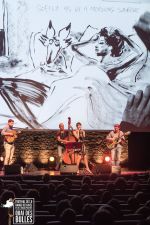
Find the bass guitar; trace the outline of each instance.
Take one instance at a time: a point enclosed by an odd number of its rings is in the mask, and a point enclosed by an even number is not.
[[[66,137],[65,150],[63,154],[63,160],[65,164],[72,164],[76,163],[77,160],[77,156],[74,150],[74,147],[75,149],[77,142],[76,144],[76,140],[72,133],[71,119],[72,118],[68,117],[68,137]]]
[[[107,142],[106,144],[107,148],[111,150],[112,149],[116,147],[117,145],[118,144],[119,144],[121,139],[122,139],[123,136],[127,136],[131,134],[131,132],[130,131],[123,133],[123,134],[114,140],[112,141],[114,142],[109,143],[111,142]],[[123,141],[125,141],[124,139]]]

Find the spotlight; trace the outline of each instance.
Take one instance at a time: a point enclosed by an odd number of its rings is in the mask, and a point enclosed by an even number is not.
[[[2,155],[0,158],[0,162],[3,162],[4,161],[4,157]]]
[[[56,158],[54,156],[50,156],[49,159],[49,170],[54,170],[56,166]]]
[[[50,156],[49,159],[50,162],[54,162],[55,160],[54,156]]]
[[[0,170],[2,170],[4,161],[4,157],[2,156],[0,156]]]
[[[104,162],[110,162],[110,157],[109,156],[105,156],[104,160],[106,161]]]

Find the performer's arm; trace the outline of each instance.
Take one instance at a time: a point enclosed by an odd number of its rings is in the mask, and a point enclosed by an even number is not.
[[[83,133],[82,134],[83,138],[85,138],[85,131],[83,130],[79,131]]]
[[[68,141],[60,138],[60,135],[57,135],[57,141],[61,143],[66,144]]]
[[[107,135],[106,140],[106,141],[111,142],[115,141],[114,140],[114,138],[112,136],[111,132]]]
[[[78,140],[79,140],[79,130],[74,130],[73,133],[74,137]]]
[[[4,136],[14,136],[14,134],[10,132],[7,132],[7,128],[3,128],[2,132],[1,130],[1,135]]]

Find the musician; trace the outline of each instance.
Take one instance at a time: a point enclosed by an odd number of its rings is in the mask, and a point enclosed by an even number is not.
[[[89,169],[87,156],[85,146],[85,144],[83,143],[82,146],[82,147],[81,151],[78,152],[77,163],[78,169],[77,174],[79,174],[79,165],[82,158],[83,158],[85,166],[87,171],[92,174],[91,170]],[[82,124],[79,122],[77,122],[76,125],[76,130],[73,131],[73,134],[76,139],[77,142],[83,142],[84,142],[84,141],[85,137],[85,132],[82,128]]]
[[[107,141],[111,144],[111,143],[113,144],[114,142],[113,148],[111,150],[111,154],[112,166],[119,166],[120,164],[120,160],[122,149],[123,148],[122,145],[123,144],[125,140],[124,133],[120,130],[120,126],[119,124],[115,124],[114,126],[114,130],[109,133],[106,138]]]
[[[9,142],[9,137],[13,137],[14,135],[13,131],[12,133],[14,122],[14,120],[13,119],[9,119],[8,122],[8,124],[2,129],[1,134],[3,137],[4,135],[4,146],[5,154],[4,165],[11,165],[13,161],[12,161],[15,149],[14,141]]]
[[[62,162],[62,157],[63,153],[65,150],[65,145],[67,142],[67,140],[66,140],[69,134],[67,133],[69,132],[64,129],[64,125],[65,124],[61,123],[59,125],[59,131],[58,131],[56,136],[57,142],[57,147],[58,157],[57,164],[55,169],[58,170],[59,170],[60,166]]]

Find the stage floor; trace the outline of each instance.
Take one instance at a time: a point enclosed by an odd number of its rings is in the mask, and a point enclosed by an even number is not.
[[[59,176],[63,175],[59,172],[61,171],[49,170],[44,169],[40,169],[37,171],[25,172],[21,175],[37,176],[41,176],[45,174],[49,174],[51,176]],[[126,168],[121,168],[121,172],[120,175],[126,175],[137,174],[141,174],[150,173],[150,170],[141,171],[139,170],[130,170]],[[86,175],[91,176],[96,176],[104,174],[108,174],[108,173],[92,174],[91,174],[84,169],[79,171],[81,172],[78,174],[72,174],[75,176],[82,176]],[[0,177],[1,177],[5,176],[5,172],[4,171],[0,171]],[[69,176],[71,174],[69,173],[68,173]],[[65,174],[67,175],[67,173]]]

